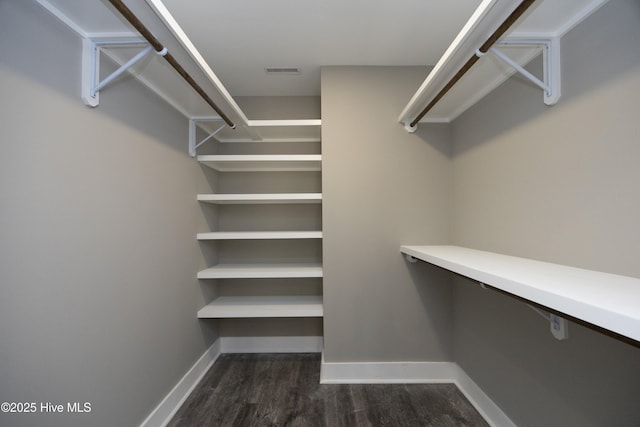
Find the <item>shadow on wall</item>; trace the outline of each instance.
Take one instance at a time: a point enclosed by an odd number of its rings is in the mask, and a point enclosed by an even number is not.
[[[422,261],[410,262],[402,255],[410,276],[421,302],[430,321],[428,324],[437,326],[424,333],[432,336],[437,344],[433,346],[444,349],[444,360],[452,360],[453,354],[452,346],[453,292],[453,275],[448,271],[436,266]]]
[[[451,124],[431,123],[423,123],[418,125],[416,132],[412,135],[429,144],[440,153],[448,158],[452,158],[453,152],[452,148],[451,129]]]

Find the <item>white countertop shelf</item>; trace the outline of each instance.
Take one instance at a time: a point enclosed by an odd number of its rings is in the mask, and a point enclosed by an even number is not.
[[[296,239],[322,239],[322,231],[219,231],[215,232],[197,233],[197,240],[243,240]]]
[[[199,162],[209,167],[221,172],[249,172],[272,171],[321,171],[321,155],[317,154],[309,155],[288,154],[286,155],[202,155],[197,157]]]
[[[322,193],[270,193],[268,194],[198,194],[197,200],[203,202],[215,204],[317,204],[322,202]]]
[[[323,277],[322,265],[319,263],[298,263],[276,264],[268,264],[219,264],[198,272],[197,279],[204,279],[261,278],[304,278]]]
[[[441,267],[501,290],[610,331],[636,341],[640,341],[640,279],[510,256],[453,246],[401,246],[401,252],[405,254]]]
[[[272,317],[322,317],[323,313],[322,296],[309,295],[305,296],[225,296],[219,297],[197,312],[199,318],[249,318]]]

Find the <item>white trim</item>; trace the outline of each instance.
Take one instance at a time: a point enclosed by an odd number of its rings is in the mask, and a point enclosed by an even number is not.
[[[509,418],[455,362],[355,362],[329,363],[325,362],[323,353],[322,358],[320,380],[321,384],[340,384],[423,383],[454,383],[486,421],[492,426],[499,427],[517,427]]]
[[[325,362],[323,352],[321,367],[320,384],[363,384],[386,383],[454,383],[475,408],[492,427],[517,427],[508,417],[455,362],[363,362],[329,363]],[[166,426],[193,390],[222,353],[277,353],[322,352],[323,340],[322,336],[294,336],[290,337],[221,337],[212,344],[142,423],[140,427]]]
[[[244,138],[216,138],[218,142],[223,143],[239,144],[250,143],[290,143],[321,142],[321,138],[314,137],[304,138],[293,137],[289,138],[281,138],[263,138],[259,140]]]
[[[500,427],[518,427],[502,410],[466,373],[460,366],[454,363],[456,372],[455,374],[456,378],[454,382],[459,389],[482,416],[491,426]]]
[[[251,127],[260,127],[283,126],[321,126],[321,119],[294,119],[290,120],[249,120],[247,124]]]
[[[368,384],[391,383],[448,383],[455,382],[455,364],[451,362],[357,362],[331,363],[325,362],[323,353],[320,380],[321,384]]]
[[[207,372],[218,358],[222,352],[220,339],[217,339],[195,363],[158,405],[141,424],[140,427],[147,427],[166,426],[171,419]]]
[[[220,337],[222,353],[294,353],[321,352],[323,347],[323,338],[320,336],[276,336],[272,337]]]
[[[216,340],[195,363],[158,405],[140,425],[140,427],[147,427],[166,426],[201,380],[222,353],[289,353],[312,352],[316,353],[322,351],[323,339],[319,336],[293,336],[291,337],[221,337]]]

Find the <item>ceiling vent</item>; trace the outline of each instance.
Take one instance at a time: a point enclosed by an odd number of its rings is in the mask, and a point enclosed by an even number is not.
[[[264,69],[268,75],[297,75],[301,74],[301,69],[296,67],[269,67]]]

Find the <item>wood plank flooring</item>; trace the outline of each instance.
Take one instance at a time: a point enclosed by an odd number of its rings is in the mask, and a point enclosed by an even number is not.
[[[368,426],[374,427],[423,426],[445,427],[452,426],[489,426],[454,384],[385,384],[347,385],[319,384],[320,355],[316,353],[298,354],[222,354],[167,426],[173,427],[210,426],[271,426],[337,427]]]

